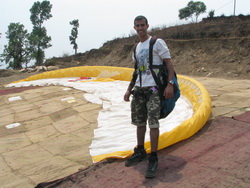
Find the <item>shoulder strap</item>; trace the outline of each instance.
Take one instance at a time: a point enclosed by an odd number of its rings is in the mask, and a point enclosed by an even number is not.
[[[134,69],[136,70],[137,68],[137,63],[136,52],[136,48],[138,44],[139,43],[136,43],[133,48],[133,53],[135,61]]]
[[[134,77],[134,81],[135,83],[138,75],[137,71],[138,67],[138,64],[136,56],[136,49],[138,44],[137,42],[134,46],[133,53],[135,61],[134,70],[134,74],[133,79]],[[141,72],[139,69],[139,74],[140,86],[142,86],[142,77]]]
[[[157,38],[158,37],[154,36],[150,39],[149,50],[149,63],[151,67],[153,63],[153,46],[155,43],[157,39]]]
[[[149,67],[151,71],[151,73],[153,77],[155,82],[159,89],[162,89],[162,84],[160,80],[157,76],[154,70],[153,69],[153,46],[155,43],[157,39],[157,38],[158,37],[154,36],[150,39],[149,50],[149,65],[150,63]],[[157,67],[160,68],[160,66]]]

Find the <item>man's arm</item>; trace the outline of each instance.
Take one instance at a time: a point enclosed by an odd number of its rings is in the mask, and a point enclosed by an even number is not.
[[[164,62],[166,66],[168,73],[168,81],[173,80],[174,78],[174,68],[172,60],[169,58],[165,58],[167,59],[163,59]],[[173,84],[168,83],[166,89],[165,87],[164,93],[165,99],[168,99],[173,97],[174,95],[174,93]]]
[[[136,69],[133,74],[132,79],[130,83],[124,96],[124,101],[128,102],[129,100],[129,98],[131,94],[131,92],[135,84],[137,77]]]

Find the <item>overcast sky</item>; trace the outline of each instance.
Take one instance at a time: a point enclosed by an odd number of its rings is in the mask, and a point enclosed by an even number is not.
[[[46,58],[54,57],[59,57],[65,54],[70,55],[74,53],[73,47],[70,43],[69,38],[72,27],[69,22],[75,19],[78,19],[80,24],[77,42],[78,46],[78,52],[82,53],[91,49],[100,47],[107,41],[122,37],[126,37],[134,33],[133,26],[133,19],[138,15],[144,15],[148,18],[150,29],[155,27],[170,26],[184,23],[184,21],[180,21],[178,17],[179,9],[184,8],[190,0],[49,0],[52,5],[52,18],[44,22],[44,26],[46,27],[48,36],[52,36],[51,47],[45,51],[46,55]],[[4,46],[7,42],[5,33],[7,32],[9,23],[20,23],[24,25],[28,32],[32,32],[32,25],[30,19],[30,9],[36,0],[1,0],[0,13],[0,33],[2,33],[0,40],[0,54],[2,54]],[[207,12],[199,17],[207,17],[209,10],[215,10],[215,16],[220,16],[223,14],[227,16],[234,14],[234,0],[201,0],[207,7]],[[250,14],[250,0],[236,0],[236,15],[241,14],[247,15]]]

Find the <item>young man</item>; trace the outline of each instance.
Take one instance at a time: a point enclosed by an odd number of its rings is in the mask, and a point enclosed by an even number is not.
[[[137,65],[134,67],[137,67],[133,75],[133,78],[130,83],[124,96],[124,100],[128,101],[131,94],[132,89],[134,88],[133,94],[133,98],[131,104],[131,114],[132,124],[137,125],[137,146],[134,150],[133,154],[130,158],[126,160],[125,165],[128,166],[132,166],[138,164],[138,163],[147,159],[147,154],[144,148],[145,135],[147,122],[150,129],[151,153],[148,159],[149,161],[147,170],[145,176],[147,178],[152,178],[157,175],[158,165],[158,159],[157,155],[159,132],[159,121],[161,105],[159,93],[157,89],[156,84],[152,75],[151,71],[149,67],[149,44],[151,37],[147,31],[149,27],[148,22],[146,17],[142,16],[137,16],[134,20],[134,28],[136,31],[140,40],[135,50],[136,54],[133,54],[133,59]],[[157,39],[153,47],[153,65],[160,65],[164,62],[168,71],[168,80],[170,84],[168,84],[164,91],[164,95],[166,99],[174,97],[173,85],[174,69],[169,50],[165,42],[161,39]],[[152,69],[156,72],[157,72],[157,69]]]

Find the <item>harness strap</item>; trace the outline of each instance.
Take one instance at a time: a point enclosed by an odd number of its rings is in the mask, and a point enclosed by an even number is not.
[[[164,63],[161,64],[163,65],[153,65],[153,46],[155,43],[157,39],[157,36],[153,36],[150,40],[149,51],[149,68],[153,77],[155,82],[159,89],[163,90],[163,84],[160,79],[162,76],[164,81],[166,84],[168,79],[166,73],[167,72],[166,67]],[[138,44],[137,42],[134,47],[134,58],[136,62],[135,63],[135,67],[134,65],[135,71],[137,71],[138,67],[137,63],[138,64],[136,56],[136,48]],[[142,85],[142,76],[141,71],[139,68],[140,83],[140,88]],[[158,77],[156,74],[154,70],[152,69],[158,69]],[[137,79],[137,74],[136,77]],[[133,77],[134,79],[134,76]]]
[[[134,47],[134,58],[136,62],[135,63],[135,67],[134,65],[135,70],[136,72],[138,68],[138,64],[136,56],[136,48],[138,44],[137,42]],[[140,87],[142,86],[142,76],[141,71],[139,68],[139,73]],[[137,76],[136,77],[137,79]],[[136,80],[135,81],[136,83]]]
[[[157,39],[157,37],[155,36],[153,36],[150,41],[149,52],[149,67],[151,71],[153,77],[157,86],[158,86],[160,93],[163,93],[165,88],[164,85],[164,83],[168,84],[168,79],[167,74],[168,76],[168,72],[167,70],[164,62],[163,61],[162,65],[153,65],[153,46],[155,43]],[[176,93],[178,89],[176,85],[174,83],[174,93]],[[157,76],[154,70],[152,69],[159,69],[158,76]],[[177,78],[176,72],[174,72],[174,76]],[[160,79],[161,77],[163,80],[163,84]],[[163,100],[163,96],[164,95],[160,96]]]
[[[151,71],[151,73],[157,86],[160,91],[161,94],[163,89],[163,84],[161,82],[159,78],[160,78],[160,75],[157,76],[154,70],[152,69],[157,68],[159,71],[158,75],[159,74],[160,74],[165,70],[165,66],[163,64],[161,65],[153,65],[153,46],[155,43],[157,39],[157,37],[155,36],[153,36],[150,41],[149,50],[149,67]],[[162,97],[164,96],[159,96]],[[162,75],[164,75],[163,73]]]

